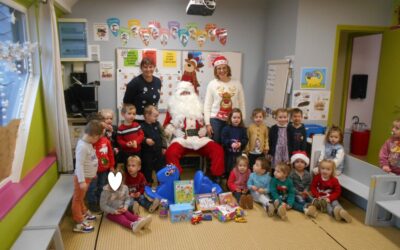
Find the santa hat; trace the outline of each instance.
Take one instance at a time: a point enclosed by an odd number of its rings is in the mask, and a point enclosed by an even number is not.
[[[228,64],[228,60],[223,56],[219,56],[215,58],[213,62],[213,66],[216,67],[216,66],[226,64],[226,65]]]
[[[309,165],[309,158],[307,156],[306,152],[302,151],[297,151],[293,152],[293,154],[291,158],[291,164],[293,164],[296,160],[300,159],[304,161],[307,164],[305,165]]]

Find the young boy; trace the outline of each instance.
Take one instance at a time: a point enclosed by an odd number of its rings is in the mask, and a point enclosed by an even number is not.
[[[76,149],[76,163],[74,175],[74,191],[71,208],[73,220],[77,223],[73,229],[74,232],[92,232],[95,228],[86,221],[88,221],[97,219],[94,215],[91,215],[85,205],[84,200],[88,185],[90,184],[92,178],[95,177],[98,167],[98,160],[96,156],[96,153],[92,145],[97,142],[103,133],[103,126],[101,122],[96,120],[92,120],[85,126],[84,134],[77,144]]]
[[[113,148],[114,156],[114,161],[119,163],[121,163],[117,161],[118,157],[119,147],[117,140],[117,131],[118,129],[116,125],[113,125],[114,112],[110,109],[101,109],[99,113],[101,114],[103,118],[106,125],[105,130],[105,135],[110,141]]]
[[[167,147],[167,143],[162,126],[160,124],[157,120],[159,113],[156,107],[152,105],[148,105],[144,110],[144,115],[145,121],[141,125],[142,129],[144,133],[144,139],[142,145],[141,157],[143,166],[142,171],[148,183],[151,184],[153,183],[152,174],[153,170],[157,172],[164,164],[164,157],[165,151]]]
[[[140,125],[135,121],[136,111],[135,105],[127,104],[122,107],[121,113],[124,118],[123,122],[118,128],[117,137],[117,141],[121,148],[120,157],[121,161],[125,163],[128,157],[134,155],[139,155],[141,150],[141,144],[144,138],[144,134],[142,130]]]
[[[137,156],[131,156],[127,159],[125,173],[126,173],[125,178],[125,183],[128,187],[129,191],[129,195],[131,198],[130,204],[128,208],[131,212],[135,214],[139,214],[139,210],[138,203],[145,208],[152,214],[158,207],[160,203],[160,200],[156,199],[152,201],[148,200],[144,195],[144,189],[147,184],[146,180],[144,176],[140,171],[141,167],[141,159]]]
[[[294,108],[291,112],[291,122],[288,127],[288,140],[289,152],[291,156],[293,152],[298,151],[306,151],[307,143],[306,132],[304,124],[302,122],[303,118],[303,114],[302,110],[298,108]]]

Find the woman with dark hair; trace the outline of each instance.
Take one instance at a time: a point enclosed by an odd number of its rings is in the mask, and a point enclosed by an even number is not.
[[[128,83],[125,94],[123,100],[123,104],[133,104],[136,108],[136,121],[140,123],[144,122],[144,108],[148,105],[152,105],[157,107],[160,97],[161,84],[161,80],[153,75],[156,66],[152,59],[148,58],[143,58],[140,64],[140,68],[143,73],[134,78]]]

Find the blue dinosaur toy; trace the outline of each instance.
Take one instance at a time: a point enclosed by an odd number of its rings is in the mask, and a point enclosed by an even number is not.
[[[223,192],[222,188],[217,184],[213,182],[206,176],[205,176],[203,172],[199,170],[199,171],[196,172],[194,176],[194,193],[197,194],[212,193],[213,191],[219,194]]]

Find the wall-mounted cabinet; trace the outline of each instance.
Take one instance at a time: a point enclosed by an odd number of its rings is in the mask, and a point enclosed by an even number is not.
[[[87,32],[87,20],[78,18],[66,19],[60,18],[58,21],[59,36],[60,48],[60,53],[61,61],[89,61],[89,54]]]

